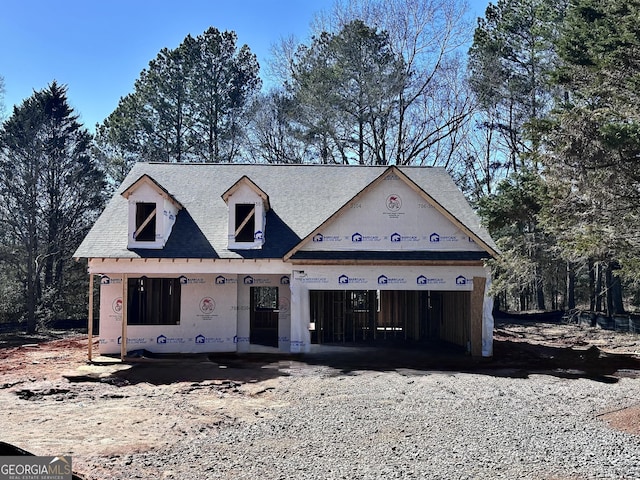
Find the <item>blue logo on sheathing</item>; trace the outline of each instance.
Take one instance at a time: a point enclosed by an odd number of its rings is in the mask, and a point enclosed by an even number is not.
[[[245,276],[242,283],[250,285],[254,283],[254,280],[252,276]]]
[[[185,342],[184,338],[180,337],[168,337],[164,335],[159,335],[156,339],[156,343],[159,344],[181,344],[185,343]]]
[[[205,337],[204,335],[200,334],[194,338],[194,343],[199,344],[224,343],[224,339],[223,338],[215,337]],[[229,337],[227,340],[230,341]]]
[[[435,232],[430,235],[429,240],[429,241],[433,243],[450,242],[458,242],[459,238],[455,235],[441,235],[436,232]]]
[[[290,277],[288,276],[282,276],[280,280],[280,284],[285,285],[289,285],[290,283]]]
[[[465,285],[469,283],[470,283],[470,279],[468,279],[465,277],[461,275],[457,277],[456,278],[456,285]]]
[[[442,278],[429,278],[423,275],[421,275],[417,277],[416,282],[418,285],[427,285],[440,284],[444,284],[447,282]]]
[[[389,277],[385,275],[380,275],[377,281],[379,285],[401,284],[402,284],[406,283],[406,279],[398,277]]]
[[[338,283],[341,284],[363,284],[368,283],[367,279],[366,278],[358,277],[350,277],[346,275],[343,274],[338,277]]]
[[[226,281],[225,277],[220,275],[221,276],[217,276],[215,280],[215,284],[221,285],[226,283]]]
[[[312,240],[314,242],[322,242],[324,238],[322,234],[319,233],[315,235]]]
[[[363,236],[362,235],[358,233],[354,233],[352,236],[352,242],[362,242],[363,238]]]
[[[400,234],[398,233],[393,233],[390,237],[391,242],[401,242],[402,238]]]

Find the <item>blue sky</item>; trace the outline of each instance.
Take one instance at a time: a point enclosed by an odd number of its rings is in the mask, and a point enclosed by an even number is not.
[[[120,98],[133,90],[133,85],[140,73],[163,47],[176,48],[188,34],[195,36],[212,26],[222,30],[232,30],[237,33],[239,46],[246,43],[257,56],[263,70],[269,57],[271,46],[291,34],[302,41],[308,36],[310,23],[317,12],[331,7],[333,0],[123,0],[3,0],[0,10],[0,76],[4,77],[6,115],[36,90],[41,90],[54,80],[67,86],[69,102],[84,124],[91,130],[115,109]],[[483,15],[488,0],[470,0],[472,11],[477,15]]]

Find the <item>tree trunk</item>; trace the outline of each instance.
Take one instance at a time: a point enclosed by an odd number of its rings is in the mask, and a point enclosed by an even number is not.
[[[589,276],[589,290],[590,310],[591,312],[595,311],[596,305],[596,277],[595,266],[592,260],[589,260],[588,264]]]
[[[602,311],[602,271],[600,263],[596,263],[595,268],[596,269],[595,274],[595,311],[600,312]]]
[[[32,334],[36,332],[36,306],[37,300],[36,277],[36,269],[34,260],[30,251],[29,254],[27,271],[25,299],[26,313],[26,333]]]
[[[536,278],[536,285],[535,283],[536,291],[536,309],[542,311],[546,310],[544,293],[544,289],[543,280],[540,278]]]
[[[613,272],[617,267],[616,262],[608,262],[606,273],[606,286],[607,312],[610,316],[624,313],[624,306],[623,301],[622,288],[619,277]]]
[[[567,262],[566,267],[567,279],[567,283],[566,285],[567,289],[566,293],[567,301],[567,309],[572,310],[576,308],[575,297],[575,282],[576,276],[573,267],[570,262]]]

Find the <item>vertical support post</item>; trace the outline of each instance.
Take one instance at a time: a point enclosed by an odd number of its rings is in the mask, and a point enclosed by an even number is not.
[[[121,350],[121,361],[124,361],[127,351],[127,328],[128,298],[128,279],[127,274],[123,274],[122,283],[123,287],[122,300],[122,311]]]
[[[93,324],[94,304],[93,300],[94,282],[94,275],[91,273],[89,273],[89,288],[88,311],[88,361],[91,362],[92,360],[93,331]]]
[[[486,282],[486,278],[482,277],[473,277],[473,289],[471,293],[470,331],[471,353],[472,356],[477,357],[482,356],[482,344],[483,322],[483,311],[484,295]]]

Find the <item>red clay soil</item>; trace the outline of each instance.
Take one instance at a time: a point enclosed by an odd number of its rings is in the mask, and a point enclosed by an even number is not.
[[[228,422],[230,418],[252,418],[260,407],[278,401],[270,395],[278,376],[278,363],[288,359],[276,357],[253,359],[229,357],[224,368],[218,363],[195,358],[179,364],[141,365],[131,369],[126,365],[87,365],[87,335],[75,335],[47,340],[45,336],[29,337],[0,335],[0,397],[3,419],[2,440],[38,455],[50,455],[52,448],[61,448],[66,454],[77,455],[76,438],[83,443],[83,456],[78,456],[78,468],[82,471],[83,463],[100,464],[100,459],[121,457],[139,449],[157,448],[175,436],[177,427],[190,435],[202,427],[202,413],[206,411],[209,422]],[[570,378],[578,377],[613,383],[624,377],[640,376],[640,335],[625,334],[574,325],[505,322],[496,324],[493,359],[476,360],[462,354],[440,357],[431,363],[424,355],[419,358],[421,367],[467,371],[509,371],[516,375],[543,373]],[[600,417],[614,428],[640,436],[640,404],[625,409],[601,413]],[[327,361],[345,371],[358,367],[363,359],[345,357],[299,357],[296,368],[312,368]],[[410,368],[420,352],[403,351],[388,361],[390,365],[374,364],[374,369]],[[136,429],[130,429],[123,435],[120,426],[123,418],[131,419],[141,432],[147,432],[142,438],[135,437]],[[169,403],[174,401],[189,402],[179,409]],[[208,391],[206,396],[189,395],[197,391]],[[158,417],[163,419],[162,428],[156,426]],[[126,402],[115,401],[126,396]],[[118,388],[126,384],[127,390]]]

